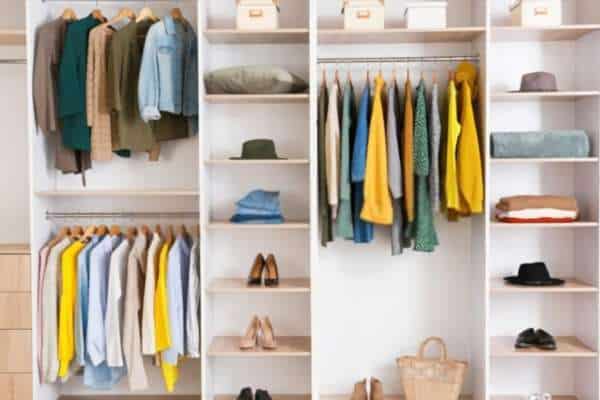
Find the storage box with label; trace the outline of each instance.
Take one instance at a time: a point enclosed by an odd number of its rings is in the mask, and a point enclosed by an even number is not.
[[[346,30],[377,30],[385,28],[385,11],[384,0],[344,0],[343,3],[342,13],[344,14],[344,26]]]
[[[279,28],[279,0],[237,0],[237,29],[242,30],[274,30]]]
[[[419,2],[410,2],[406,4],[406,12],[405,10],[406,24],[407,28],[412,29],[442,29],[447,27],[447,1],[421,1]]]
[[[562,23],[562,7],[561,0],[518,0],[511,6],[511,15],[513,25],[520,26],[544,27],[551,26],[560,26]]]

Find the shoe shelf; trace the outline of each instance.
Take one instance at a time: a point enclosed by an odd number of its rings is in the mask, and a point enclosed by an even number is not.
[[[280,224],[241,224],[233,223],[226,221],[212,221],[208,226],[209,229],[218,230],[225,230],[229,229],[234,230],[300,230],[309,229],[310,226],[308,222],[295,222],[291,221]]]
[[[124,397],[128,400],[167,400],[171,399],[184,400],[202,400],[202,395],[138,395],[128,396],[118,395],[70,395],[68,396],[60,396],[57,400],[122,400]]]
[[[516,92],[496,92],[491,94],[491,101],[530,101],[534,100],[541,101],[571,101],[586,98],[600,96],[600,91],[559,91],[557,92],[530,92],[526,93]]]
[[[555,27],[530,27],[508,26],[499,26],[491,28],[491,37],[493,42],[517,42],[521,41],[538,42],[572,41],[579,39],[585,35],[593,32],[600,31],[600,25],[596,24],[583,24],[581,25],[566,25]]]
[[[256,31],[250,30],[224,29],[206,29],[203,34],[210,44],[308,44],[309,40],[309,29],[292,29],[260,30]]]
[[[309,165],[309,159],[296,159],[274,160],[241,160],[219,159],[205,160],[205,164],[209,165],[218,166],[250,166],[259,165],[257,166],[265,165],[269,166],[274,165],[278,165],[282,166],[287,165]]]
[[[347,400],[351,399],[352,395],[350,394],[335,394],[333,395],[320,395],[320,400]],[[404,400],[406,399],[404,395],[395,395],[385,395],[384,400]],[[473,400],[473,396],[469,395],[461,395],[458,400]]]
[[[571,229],[592,228],[596,228],[600,225],[596,222],[584,221],[577,222],[561,223],[510,223],[495,221],[491,221],[491,228],[508,229],[516,229],[539,228],[544,228],[548,229],[550,228]]]
[[[209,94],[205,95],[204,99],[206,103],[215,104],[266,104],[309,103],[309,95],[302,93],[300,94],[277,94],[271,95],[267,94],[261,95],[246,95],[224,94]]]
[[[309,394],[270,394],[273,400],[311,400],[311,395]],[[236,400],[238,396],[237,394],[220,394],[214,396],[214,400]]]
[[[594,286],[577,280],[572,278],[564,278],[565,284],[561,286],[520,286],[508,284],[501,278],[495,278],[491,280],[490,291],[493,293],[598,293],[598,288]]]
[[[527,399],[527,395],[491,395],[489,400],[520,400]],[[552,399],[555,400],[577,400],[577,396],[563,395],[552,395]]]
[[[515,341],[515,337],[509,336],[499,336],[490,338],[490,353],[492,357],[530,357],[575,358],[592,358],[597,357],[597,352],[588,347],[575,337],[569,336],[559,336],[555,337],[557,348],[555,351],[540,350],[536,348],[524,349],[515,349],[514,345]]]
[[[217,294],[255,293],[259,294],[274,293],[309,293],[311,290],[310,278],[296,278],[280,279],[278,286],[268,287],[263,285],[261,286],[249,286],[246,279],[226,278],[214,279],[206,290],[210,293]]]
[[[353,31],[341,29],[319,29],[318,36],[318,42],[325,45],[336,44],[394,44],[401,43],[470,42],[476,39],[485,32],[485,27],[450,27],[442,29],[416,29],[394,28],[381,30]]]
[[[499,165],[506,164],[528,164],[561,163],[565,164],[586,163],[598,163],[599,159],[598,157],[569,158],[563,158],[492,158],[490,163]]]
[[[306,336],[280,336],[276,337],[277,343],[277,349],[270,350],[264,349],[258,345],[255,349],[243,350],[239,348],[240,337],[234,336],[216,336],[213,340],[208,350],[208,357],[309,357],[311,354],[311,338]]]

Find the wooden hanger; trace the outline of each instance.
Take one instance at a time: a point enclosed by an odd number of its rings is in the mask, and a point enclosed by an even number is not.
[[[137,235],[137,228],[135,227],[129,227],[127,230],[127,235],[126,235],[128,240],[133,241]]]
[[[338,86],[338,88],[340,87],[339,74],[339,70],[336,66],[335,75],[335,81]]]
[[[407,67],[406,80],[409,81],[410,81],[410,68]]]
[[[71,236],[73,240],[79,240],[82,236],[83,238],[84,231],[83,227],[78,225],[71,227]]]
[[[119,225],[112,225],[110,228],[110,234],[113,236],[117,236],[121,234],[121,229]]]
[[[173,243],[175,237],[174,230],[172,225],[169,225],[167,229],[165,240],[169,244]]]
[[[327,75],[325,67],[322,67],[322,78],[321,83],[326,86],[327,84]]]
[[[70,236],[70,228],[68,227],[62,227],[54,238],[48,243],[48,247],[53,247],[56,245],[66,237]]]
[[[155,228],[155,233],[160,234],[158,235],[162,236],[162,231],[161,226],[157,224]]]
[[[371,68],[367,67],[366,74],[366,79],[367,83],[370,83],[370,69]]]
[[[96,233],[100,236],[104,236],[108,234],[109,232],[109,230],[107,226],[105,225],[100,225],[98,228]]]
[[[437,84],[437,75],[436,71],[433,71],[433,75],[432,78],[433,84]]]
[[[182,225],[178,227],[176,231],[178,237],[179,236],[186,236],[188,235],[187,230],[185,225]]]
[[[61,18],[64,20],[69,21],[73,21],[77,19],[77,16],[75,12],[72,8],[66,8],[63,12]]]
[[[173,19],[180,21],[185,21],[185,19],[182,12],[180,8],[176,7],[172,9],[170,14]]]
[[[94,234],[96,233],[97,229],[95,225],[90,225],[85,231],[81,239],[82,242],[87,243],[91,240]]]
[[[150,229],[147,225],[142,225],[140,228],[140,230],[141,234],[147,237],[151,234]]]
[[[97,20],[102,22],[106,21],[106,19],[100,9],[94,9],[91,13],[92,17]]]
[[[200,237],[200,226],[201,225],[197,224],[193,226],[191,230],[192,231],[191,233],[195,239]]]
[[[138,23],[148,19],[152,21],[157,21],[158,19],[154,14],[151,8],[147,7],[144,7],[140,12],[136,21]]]
[[[117,18],[130,18],[128,19],[133,20],[136,18],[136,14],[135,13],[131,8],[126,7],[119,9],[119,15],[118,13]]]

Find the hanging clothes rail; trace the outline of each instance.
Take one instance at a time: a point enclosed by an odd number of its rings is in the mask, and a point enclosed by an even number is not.
[[[46,211],[46,220],[72,219],[115,218],[135,219],[152,218],[188,218],[199,217],[199,212],[186,211],[182,212],[76,212],[72,213],[66,212],[50,212]]]
[[[464,56],[433,56],[411,57],[375,57],[355,58],[351,57],[347,58],[318,58],[318,64],[359,64],[376,63],[380,64],[389,63],[435,63],[458,62],[464,61],[479,62],[481,56],[477,55],[466,55]]]

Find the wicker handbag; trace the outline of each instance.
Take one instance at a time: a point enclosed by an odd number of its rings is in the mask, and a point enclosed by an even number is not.
[[[407,356],[398,358],[397,363],[401,370],[401,374],[406,400],[458,400],[468,365],[466,362],[451,360],[447,359],[447,349],[445,343],[441,338],[435,337],[430,337],[423,342],[420,346],[417,356]],[[433,342],[437,342],[441,348],[441,355],[439,359],[425,359],[424,355],[427,345]]]

